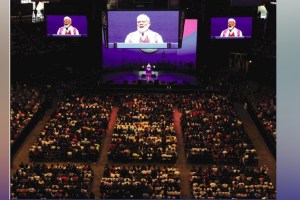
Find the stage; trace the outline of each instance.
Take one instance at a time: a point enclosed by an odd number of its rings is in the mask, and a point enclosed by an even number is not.
[[[124,71],[120,72],[112,72],[103,74],[100,78],[101,82],[105,83],[124,84],[136,84],[140,83],[147,84],[155,83],[162,84],[171,84],[169,83],[180,85],[190,84],[191,85],[197,85],[198,83],[197,78],[194,76],[189,74],[176,72],[156,71],[152,71],[152,75],[146,75],[145,71]]]

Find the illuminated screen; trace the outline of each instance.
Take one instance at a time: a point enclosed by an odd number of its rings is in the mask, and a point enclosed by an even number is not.
[[[252,36],[252,17],[212,17],[211,20],[211,38],[214,39],[250,39]],[[231,25],[235,23],[235,28]],[[230,29],[229,27],[229,23],[231,27]]]
[[[102,40],[103,63],[103,68],[125,68],[128,66],[141,66],[147,63],[155,64],[159,70],[164,68],[160,66],[172,65],[181,68],[196,68],[196,56],[197,34],[197,19],[186,19],[185,21],[183,37],[182,44],[182,48],[178,49],[158,49],[152,53],[148,53],[141,49],[115,49],[105,48],[104,37],[102,37],[103,41]]]
[[[87,29],[87,20],[86,16],[81,16],[75,15],[77,16],[71,15],[48,15],[47,18],[47,35],[53,37],[86,37],[88,36]]]
[[[107,11],[108,29],[108,48],[174,48],[178,48],[179,11]]]

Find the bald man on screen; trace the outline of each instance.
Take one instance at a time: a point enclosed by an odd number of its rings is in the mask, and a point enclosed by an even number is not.
[[[149,29],[151,22],[150,18],[146,15],[144,14],[140,14],[137,18],[137,31],[132,32],[128,34],[125,40],[125,43],[163,43],[163,40],[161,35],[160,34]]]
[[[72,25],[72,19],[70,17],[66,16],[65,18],[64,16],[64,26],[59,28],[57,32],[58,35],[79,35],[79,33],[78,29],[73,26]]]
[[[236,23],[235,19],[231,18],[229,19],[228,20],[228,28],[225,29],[221,32],[220,37],[243,37],[242,31],[236,28]]]

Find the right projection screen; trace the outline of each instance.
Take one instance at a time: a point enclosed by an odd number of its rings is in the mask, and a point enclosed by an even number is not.
[[[234,17],[229,16],[231,17],[212,17],[211,20],[211,39],[250,39],[252,36],[252,17]]]

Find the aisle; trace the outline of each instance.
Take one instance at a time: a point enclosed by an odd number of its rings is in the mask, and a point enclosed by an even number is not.
[[[174,126],[176,134],[177,140],[177,148],[178,158],[176,164],[180,171],[181,194],[181,199],[191,199],[191,193],[190,174],[190,168],[187,162],[186,157],[184,142],[184,141],[181,124],[181,116],[182,114],[177,110],[179,109],[173,109],[174,121]]]
[[[91,166],[94,173],[94,179],[92,187],[92,191],[94,192],[96,198],[99,198],[100,194],[99,188],[101,179],[103,175],[105,165],[108,163],[107,155],[112,138],[113,132],[117,117],[117,112],[118,114],[119,107],[113,107],[112,110],[108,126],[108,129],[105,135],[103,140],[99,159],[96,163],[92,163]]]

